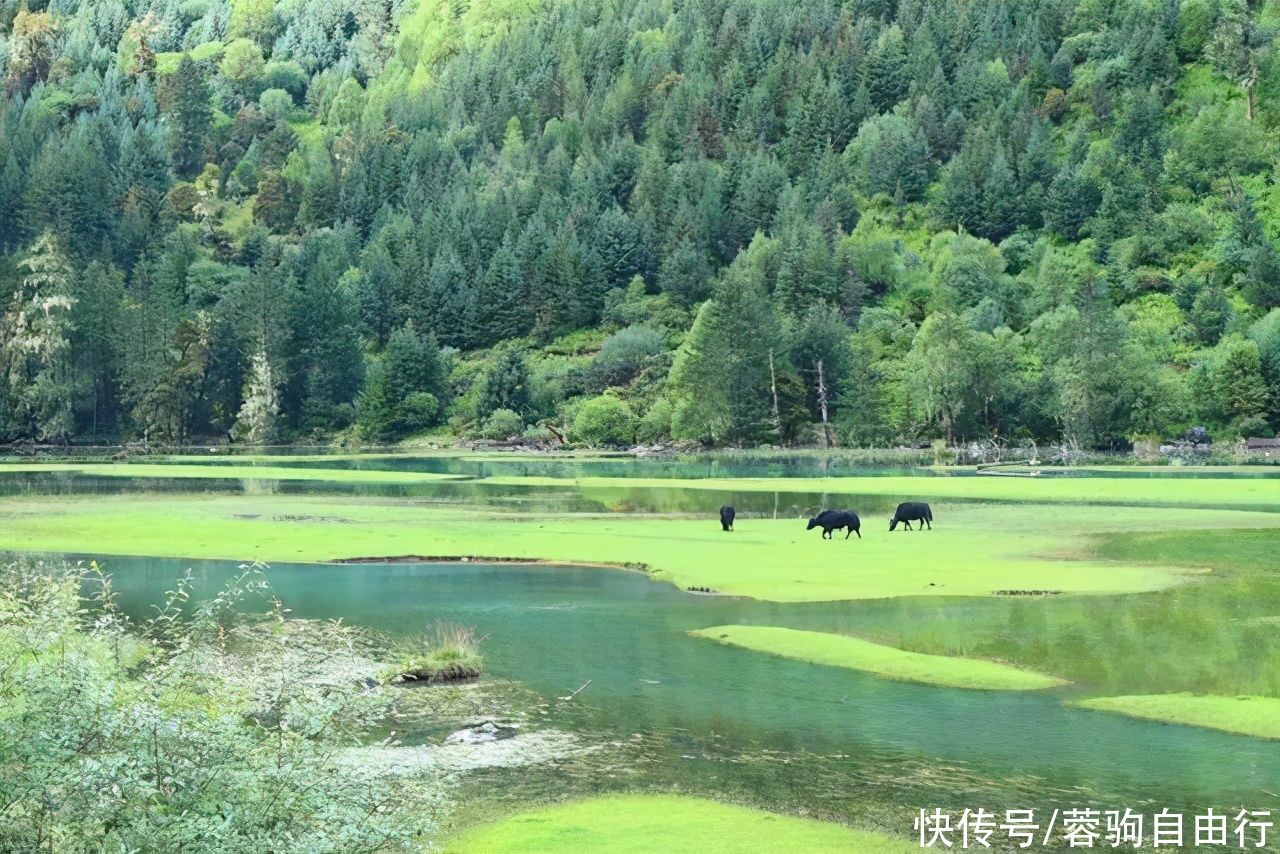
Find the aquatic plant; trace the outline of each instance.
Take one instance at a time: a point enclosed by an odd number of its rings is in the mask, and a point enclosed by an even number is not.
[[[424,633],[403,645],[401,657],[394,666],[384,672],[384,681],[411,682],[441,682],[478,677],[483,671],[483,659],[479,651],[480,640],[475,635],[474,628],[438,620]]]

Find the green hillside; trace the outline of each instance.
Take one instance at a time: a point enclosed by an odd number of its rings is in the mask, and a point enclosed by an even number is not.
[[[0,0],[0,441],[177,441],[226,435],[247,444],[344,436],[375,443],[426,433],[618,445],[676,439],[715,445],[811,442],[817,423],[842,444],[1028,439],[1106,448],[1204,426],[1217,438],[1271,434],[1280,424],[1280,191],[1276,186],[1280,6],[1241,0],[793,0],[601,3],[522,0],[188,0],[178,3]]]

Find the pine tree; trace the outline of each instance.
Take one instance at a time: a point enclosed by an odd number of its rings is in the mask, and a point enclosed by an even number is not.
[[[1224,405],[1226,414],[1234,420],[1256,419],[1266,414],[1269,407],[1269,398],[1267,386],[1261,372],[1260,350],[1254,341],[1232,337],[1223,342],[1224,353],[1214,376],[1218,394]]]
[[[523,415],[528,411],[530,399],[528,386],[529,376],[523,353],[515,346],[505,345],[499,351],[494,362],[482,378],[476,414],[482,420],[498,410],[505,409]]]
[[[759,270],[752,267],[747,249],[716,286],[712,297],[702,306],[672,368],[670,383],[677,397],[676,430],[679,435],[725,443],[740,444],[756,441],[779,426],[780,407],[777,392],[777,378],[787,368],[780,325],[765,291]]]
[[[173,77],[170,140],[171,154],[175,172],[182,177],[191,177],[197,174],[203,166],[206,135],[209,130],[211,120],[210,93],[202,70],[189,54],[184,54]]]
[[[836,402],[844,392],[846,376],[852,365],[852,353],[849,339],[851,332],[837,308],[825,303],[812,305],[791,331],[790,355],[805,384],[810,411],[824,424],[831,421]]]
[[[997,146],[993,157],[988,165],[982,187],[983,214],[979,223],[975,224],[974,232],[994,242],[998,242],[1013,232],[1019,224],[1021,199],[1016,179],[1002,146]]]
[[[505,238],[491,259],[480,285],[476,300],[476,343],[480,346],[488,346],[503,340],[522,336],[530,332],[531,322],[528,312],[528,291],[515,245]]]
[[[886,112],[906,96],[909,82],[909,72],[905,41],[901,29],[895,25],[885,29],[878,38],[867,60],[865,78],[872,105],[879,112]]]

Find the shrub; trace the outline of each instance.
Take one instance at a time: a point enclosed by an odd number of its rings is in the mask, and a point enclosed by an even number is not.
[[[283,609],[276,603],[264,614],[269,630],[253,634],[255,658],[250,667],[232,645],[245,621],[244,611],[259,597],[275,602],[265,575],[250,567],[227,590],[201,605],[189,605],[190,580],[181,582],[156,617],[134,626],[115,608],[109,578],[92,566],[86,576],[78,567],[23,561],[0,566],[0,697],[0,791],[4,792],[5,816],[0,825],[0,850],[264,850],[284,852],[401,849],[429,842],[438,790],[430,781],[381,778],[348,754],[362,739],[375,737],[388,708],[386,695],[364,689],[353,679],[319,684],[305,668],[311,655],[334,656],[337,646],[299,656],[290,639]],[[82,599],[82,583],[93,599]]]
[[[259,97],[259,105],[265,115],[276,121],[284,121],[288,119],[294,110],[294,102],[292,97],[285,89],[275,88],[267,88]]]
[[[578,439],[590,445],[624,445],[634,442],[637,428],[637,419],[629,406],[623,401],[611,395],[603,395],[584,402],[578,409],[573,421],[573,432]]]
[[[439,412],[439,402],[435,395],[428,392],[413,392],[407,396],[401,404],[399,410],[399,419],[407,430],[419,430],[433,425]]]
[[[510,409],[497,409],[483,423],[480,432],[481,437],[497,441],[501,441],[520,435],[523,431],[524,426],[523,421],[519,415]]]
[[[1236,423],[1235,427],[1240,436],[1244,438],[1252,437],[1271,438],[1275,435],[1269,424],[1262,415],[1253,415],[1242,418]]]
[[[642,416],[637,427],[636,437],[639,442],[650,444],[663,441],[670,438],[672,430],[673,407],[667,398],[659,398]]]
[[[601,387],[626,383],[642,370],[648,360],[665,350],[665,334],[659,330],[641,325],[633,325],[618,331],[605,340],[595,360],[594,369]]]
[[[525,429],[522,435],[523,439],[529,441],[548,444],[555,441],[555,435],[547,427],[539,425],[531,425]]]
[[[299,104],[303,103],[308,83],[308,77],[299,64],[291,59],[282,61],[273,61],[266,63],[262,75],[262,84],[269,89],[280,89],[289,93],[295,103]]]

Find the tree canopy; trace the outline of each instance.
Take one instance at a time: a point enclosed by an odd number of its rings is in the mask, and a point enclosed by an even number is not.
[[[1276,21],[1273,4],[1230,0],[1026,0],[797,0],[551,4],[232,0],[133,5],[101,0],[36,8],[0,0],[0,440],[284,441],[346,434],[381,442],[432,429],[481,434],[544,429],[590,442],[681,439],[732,444],[809,441],[815,424],[845,443],[1029,439],[1103,446],[1207,425],[1215,434],[1269,434],[1280,426],[1273,310],[1280,306]]]

